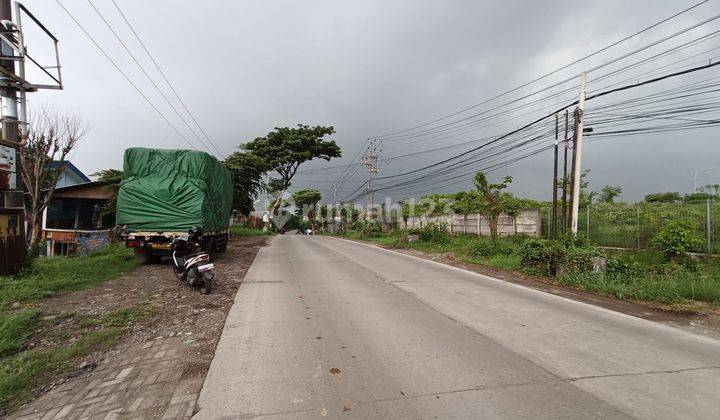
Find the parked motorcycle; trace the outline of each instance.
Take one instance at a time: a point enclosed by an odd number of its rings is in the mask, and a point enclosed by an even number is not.
[[[178,280],[198,289],[202,294],[210,294],[212,286],[214,264],[210,262],[210,255],[202,250],[201,246],[202,228],[198,227],[193,227],[188,232],[188,237],[177,237],[172,243],[172,249],[173,271]]]

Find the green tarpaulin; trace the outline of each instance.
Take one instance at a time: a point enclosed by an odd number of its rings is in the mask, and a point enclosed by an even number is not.
[[[233,195],[233,188],[230,175],[225,166],[208,153],[186,150],[170,150],[141,148],[137,147],[125,150],[123,170],[124,176],[117,198],[117,225],[124,225],[131,231],[185,232],[191,227],[200,225],[207,233],[224,231],[228,226]]]

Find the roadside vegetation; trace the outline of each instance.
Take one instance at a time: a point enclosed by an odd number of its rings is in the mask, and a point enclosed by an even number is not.
[[[129,272],[136,266],[132,251],[119,244],[102,249],[87,256],[35,258],[16,276],[0,278],[0,414],[11,405],[15,405],[28,399],[37,385],[45,378],[67,372],[77,367],[74,361],[92,352],[107,348],[116,342],[128,326],[152,312],[152,306],[148,303],[115,311],[98,318],[83,319],[79,321],[77,334],[57,341],[63,344],[38,348],[32,344],[32,338],[37,331],[53,327],[58,320],[44,317],[37,302],[63,292],[86,289]]]
[[[431,224],[415,231],[396,230],[383,232],[379,224],[356,222],[352,229],[337,235],[351,239],[371,241],[387,247],[413,249],[429,253],[451,254],[454,259],[464,263],[520,272],[524,274],[542,277],[557,284],[578,288],[594,293],[621,298],[675,304],[693,302],[706,302],[720,305],[720,260],[716,258],[696,258],[686,254],[700,240],[691,227],[683,223],[669,224],[652,239],[653,249],[641,250],[606,250],[590,245],[581,239],[569,237],[555,241],[524,236],[499,237],[495,240],[487,237],[472,235],[451,235],[445,227]]]
[[[261,228],[255,228],[247,226],[241,225],[234,225],[229,227],[230,235],[235,236],[264,236],[273,235],[273,231],[265,231]]]

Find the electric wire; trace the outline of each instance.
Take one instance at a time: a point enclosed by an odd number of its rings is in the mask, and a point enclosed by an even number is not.
[[[161,76],[172,92],[194,123],[221,158],[224,154],[219,150],[203,128],[199,123],[193,112],[189,108],[179,94],[162,69],[157,61],[151,53],[144,42],[122,10],[115,0],[111,0],[113,4],[126,24],[133,34]]]
[[[74,16],[59,0],[55,0],[58,4],[85,35],[102,54],[124,78],[164,121],[193,149],[197,150],[196,148],[184,134],[165,116],[142,91],[129,77],[109,55]]]

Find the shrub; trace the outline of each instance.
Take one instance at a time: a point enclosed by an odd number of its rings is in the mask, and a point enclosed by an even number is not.
[[[519,246],[511,242],[500,240],[493,241],[487,238],[480,238],[473,243],[470,250],[473,257],[489,257],[498,255],[507,256],[516,255],[519,251]]]
[[[521,267],[532,273],[547,276],[554,275],[557,269],[562,247],[558,242],[544,239],[534,239],[526,242],[520,247]]]
[[[428,242],[436,244],[449,244],[451,241],[451,236],[447,229],[442,225],[431,223],[422,228],[419,232],[419,237],[421,241]]]
[[[545,276],[555,276],[562,266],[562,270],[573,272],[586,272],[592,270],[592,258],[600,255],[600,251],[596,248],[591,246],[585,245],[583,241],[572,238],[566,238],[562,242],[543,239],[534,239],[526,242],[520,247],[521,265],[526,271]]]
[[[652,238],[650,245],[654,248],[664,253],[668,260],[674,260],[694,248],[701,246],[702,240],[696,232],[696,225],[688,221],[680,221],[671,223],[663,227],[659,233]]]
[[[642,264],[634,261],[630,262],[620,258],[608,258],[605,273],[606,276],[638,277],[643,275],[645,268]]]

